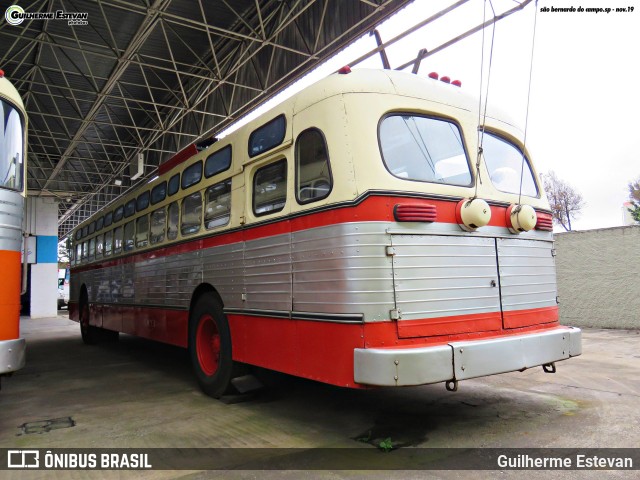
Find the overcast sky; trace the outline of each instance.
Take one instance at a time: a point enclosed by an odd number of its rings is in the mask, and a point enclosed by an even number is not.
[[[573,227],[577,230],[623,225],[623,204],[628,198],[627,184],[640,175],[640,4],[631,12],[591,13],[585,9],[627,7],[638,2],[583,0],[577,2],[540,0],[496,24],[488,103],[506,111],[524,131],[534,20],[537,21],[526,145],[539,172],[554,171],[584,196],[585,207]],[[466,4],[387,49],[392,69],[415,56],[420,48],[431,49],[483,22],[484,0],[471,0]],[[479,93],[482,50],[482,33],[476,34],[424,60],[419,71],[422,76],[432,71],[462,80],[462,88],[477,97]],[[454,0],[416,0],[378,28],[384,42],[422,20],[452,4]],[[299,86],[286,92],[284,96],[323,77],[376,46],[374,38],[366,36],[302,81]],[[517,4],[514,0],[493,0],[497,14],[512,8]],[[572,7],[584,7],[584,12],[542,12],[543,7]],[[491,31],[491,26],[485,30],[485,74],[487,74]],[[377,56],[360,67],[381,67]],[[487,1],[487,19],[492,15]]]

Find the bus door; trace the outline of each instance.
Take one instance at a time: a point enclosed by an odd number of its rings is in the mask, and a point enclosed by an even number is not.
[[[388,254],[392,256],[395,302],[395,309],[391,311],[391,318],[397,321],[398,337],[405,338],[447,335],[498,330],[502,325],[498,268],[496,258],[496,239],[484,237],[393,234]]]
[[[503,327],[507,329],[522,327],[551,322],[558,320],[557,294],[553,242],[518,238],[496,238],[500,282],[501,304],[503,315]]]
[[[446,335],[516,328],[557,321],[555,266],[551,242],[517,238],[417,235],[392,235],[392,248],[395,307],[391,316],[397,320],[398,334],[400,338]]]

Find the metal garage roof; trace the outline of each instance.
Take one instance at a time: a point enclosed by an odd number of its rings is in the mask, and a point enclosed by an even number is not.
[[[26,12],[87,12],[86,25],[69,25],[67,20],[25,19],[21,25],[0,24],[1,66],[23,96],[29,115],[29,142],[28,187],[30,195],[54,195],[59,198],[59,238],[63,237],[82,220],[130,188],[129,163],[143,152],[146,174],[137,182],[149,177],[160,163],[188,144],[213,135],[267,99],[405,5],[411,0],[150,0],[125,1],[37,0],[19,3]],[[122,186],[115,185],[115,179],[122,179]]]

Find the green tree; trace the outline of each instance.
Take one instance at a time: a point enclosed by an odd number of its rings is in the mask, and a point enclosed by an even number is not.
[[[640,222],[640,177],[633,182],[629,183],[629,199],[632,206],[628,209],[632,217],[636,222]]]
[[[542,176],[544,186],[550,205],[553,217],[554,223],[560,224],[566,231],[572,231],[572,220],[578,217],[584,205],[583,196],[566,182],[558,178],[554,171],[550,171],[549,173]]]

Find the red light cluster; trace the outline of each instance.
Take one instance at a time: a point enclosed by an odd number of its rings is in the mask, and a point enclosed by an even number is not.
[[[535,228],[538,230],[549,231],[553,231],[552,215],[550,214],[537,211],[537,222]]]
[[[429,204],[397,204],[394,208],[394,217],[396,221],[409,222],[434,222],[436,219],[437,210],[435,205]]]
[[[459,87],[461,87],[461,81],[459,80],[455,80],[451,81],[450,77],[446,76],[439,77],[438,73],[436,72],[430,72],[428,75],[429,78],[442,81],[442,82],[453,85]]]

